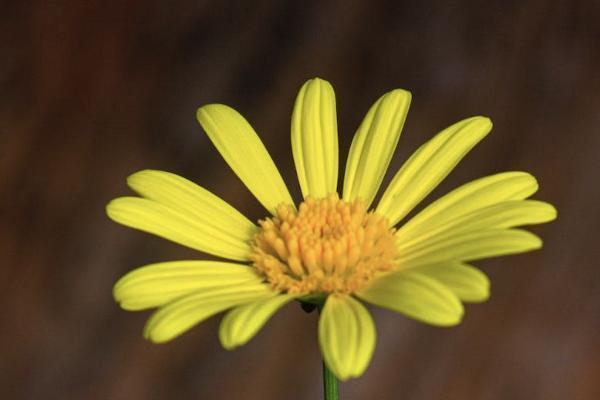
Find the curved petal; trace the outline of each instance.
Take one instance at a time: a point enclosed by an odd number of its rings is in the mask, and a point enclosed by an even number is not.
[[[107,206],[107,214],[113,220],[121,224],[153,234],[194,249],[225,258],[243,261],[247,260],[250,253],[250,248],[249,244],[230,234],[220,227],[199,218],[191,217],[189,213],[176,210],[168,206],[147,199],[135,197],[122,197],[111,201]]]
[[[406,118],[411,100],[411,94],[407,91],[398,89],[385,94],[377,100],[368,112],[354,136],[349,153],[346,168],[343,192],[343,200],[350,201],[359,198],[365,202],[366,206],[370,206],[380,186],[397,144]]]
[[[272,297],[258,300],[251,303],[239,306],[227,313],[220,324],[219,337],[222,345],[226,350],[231,350],[248,342],[264,325],[273,314],[280,308],[296,297],[289,295],[275,295]]]
[[[199,290],[204,289],[249,283],[260,283],[264,279],[256,274],[253,268],[243,265],[225,262],[209,261],[175,261],[148,265],[134,270],[123,276],[114,286],[113,295],[122,308],[129,310],[140,310],[163,305],[177,298]]]
[[[419,321],[438,326],[451,326],[459,323],[464,312],[462,304],[455,294],[445,286],[435,280],[416,272],[399,271],[381,277],[375,280],[364,290],[357,292],[357,296],[372,304],[399,312]]]
[[[459,299],[465,302],[481,302],[487,300],[490,294],[490,283],[488,278],[483,272],[476,268],[469,265],[455,262],[456,263],[444,263],[419,267],[415,271],[431,278],[441,283],[451,290]]]
[[[505,229],[525,225],[538,224],[550,221],[556,218],[556,211],[553,206],[545,202],[530,200],[517,200],[495,204],[455,218],[439,225],[432,226],[426,231],[419,229],[418,233],[411,232],[407,233],[401,229],[395,235],[398,250],[401,254],[406,248],[410,252],[414,247],[423,248],[442,239],[470,232],[494,229]]]
[[[403,268],[410,268],[423,265],[452,261],[468,261],[504,255],[522,253],[542,247],[542,241],[536,235],[522,230],[512,229],[496,229],[470,232],[453,236],[447,236],[437,242],[429,243],[425,246],[414,246],[401,252],[396,262]]]
[[[266,284],[253,282],[233,285],[203,290],[177,299],[156,311],[149,319],[144,330],[144,337],[156,343],[161,343],[173,339],[210,316],[235,306],[273,296],[273,292]]]
[[[376,336],[374,324],[369,312],[361,303],[349,296],[341,295],[329,295],[319,319],[319,342],[325,362],[329,368],[340,380],[344,380],[361,375],[369,364],[375,346]]]
[[[256,133],[249,123],[235,110],[227,106],[219,104],[211,104],[199,108],[197,112],[197,119],[217,149],[231,168],[264,207],[274,215],[278,205],[283,204],[294,205],[293,201],[283,180],[273,161]]]
[[[167,206],[183,214],[187,215],[190,220],[197,220],[203,224],[207,224],[220,231],[224,234],[230,235],[245,243],[251,240],[258,227],[225,201],[207,190],[184,178],[168,172],[155,170],[143,170],[129,176],[127,180],[129,186],[143,197]]]
[[[383,195],[377,207],[377,212],[387,217],[391,225],[395,225],[408,213],[445,178],[470,149],[488,134],[492,127],[491,119],[483,117],[473,117],[457,123],[445,129],[419,148],[404,164],[397,173]]]
[[[400,227],[397,232],[398,237],[415,237],[427,232],[435,227],[443,224],[451,220],[489,206],[506,201],[522,200],[530,196],[538,190],[538,183],[532,175],[524,172],[503,172],[469,182],[455,189],[432,203]]]
[[[291,133],[291,140],[293,155],[301,189],[304,197],[311,196],[315,198],[322,198],[337,191],[338,167],[338,139],[335,94],[333,89],[329,82],[316,78],[306,82],[301,88],[296,100],[292,116]]]

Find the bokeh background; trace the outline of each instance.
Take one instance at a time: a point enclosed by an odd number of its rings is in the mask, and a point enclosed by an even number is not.
[[[151,345],[140,336],[148,314],[120,311],[111,298],[112,284],[127,271],[150,262],[203,257],[175,244],[113,224],[105,215],[104,206],[111,198],[130,193],[125,185],[126,175],[144,168],[164,169],[188,177],[221,196],[256,221],[265,213],[220,157],[194,119],[197,106],[213,102],[226,103],[243,112],[259,133],[298,200],[299,196],[289,142],[289,118],[297,90],[306,79],[317,76],[330,80],[336,89],[342,162],[355,129],[370,105],[381,94],[399,86],[413,92],[413,104],[390,171],[394,172],[415,148],[445,126],[476,113],[490,116],[496,125],[491,135],[473,150],[425,203],[468,180],[507,169],[533,172],[542,185],[536,197],[554,203],[560,212],[557,222],[532,229],[546,241],[542,251],[476,263],[491,276],[493,296],[485,304],[468,306],[464,323],[453,329],[432,328],[387,311],[374,310],[379,337],[372,363],[365,376],[342,385],[342,399],[502,399],[600,399],[600,281],[598,228],[600,224],[600,13],[597,1],[245,1],[3,1],[0,16],[0,304],[0,399],[318,399],[321,395],[321,371],[316,336],[316,317],[291,304],[277,314],[251,343],[231,353],[218,346],[218,316],[165,345]]]

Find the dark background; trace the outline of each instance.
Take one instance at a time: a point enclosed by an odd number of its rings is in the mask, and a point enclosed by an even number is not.
[[[469,1],[465,2],[299,1],[92,1],[3,1],[0,16],[0,275],[0,399],[319,399],[321,390],[315,314],[305,314],[293,303],[277,314],[251,343],[231,353],[221,349],[217,339],[218,316],[165,345],[151,345],[140,336],[147,314],[121,311],[111,299],[112,284],[125,272],[147,263],[203,256],[158,238],[118,226],[107,219],[103,207],[112,198],[128,193],[125,176],[142,168],[164,169],[186,176],[226,199],[255,221],[266,213],[227,167],[194,119],[197,106],[212,102],[228,103],[246,116],[260,134],[297,199],[299,194],[289,143],[289,121],[296,92],[306,79],[317,76],[330,80],[336,89],[342,164],[353,133],[369,106],[381,94],[399,86],[413,92],[413,104],[391,168],[394,172],[409,154],[437,131],[462,118],[480,113],[491,117],[496,125],[491,135],[472,152],[427,201],[468,180],[504,170],[528,170],[538,178],[542,187],[536,196],[558,206],[559,220],[534,229],[546,241],[542,251],[477,263],[491,276],[493,296],[486,304],[468,306],[464,323],[453,329],[431,328],[388,311],[374,310],[378,333],[378,346],[366,375],[342,385],[343,399],[600,399],[600,270],[599,266],[600,180],[600,13],[597,1]]]

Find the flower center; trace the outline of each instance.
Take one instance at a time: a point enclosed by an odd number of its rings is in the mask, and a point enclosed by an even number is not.
[[[278,291],[297,294],[326,293],[340,292],[351,293],[360,289],[377,274],[394,268],[396,249],[393,236],[394,230],[390,228],[387,219],[373,212],[367,212],[364,203],[358,200],[349,202],[339,199],[337,194],[332,194],[325,198],[315,199],[308,197],[300,205],[297,212],[292,206],[282,205],[277,208],[277,216],[259,221],[261,228],[252,241],[252,252],[250,258],[258,272]]]

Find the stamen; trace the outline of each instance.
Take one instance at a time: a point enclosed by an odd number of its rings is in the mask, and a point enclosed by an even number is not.
[[[332,194],[327,197],[318,200],[308,197],[300,205],[297,211],[289,205],[282,205],[277,208],[277,216],[260,221],[261,230],[254,237],[250,257],[255,267],[275,289],[283,292],[299,294],[340,292],[351,293],[364,287],[366,283],[376,275],[395,268],[394,260],[396,252],[393,236],[394,230],[390,228],[387,219],[373,212],[367,212],[366,208],[360,200],[349,202],[339,199],[338,194]]]

